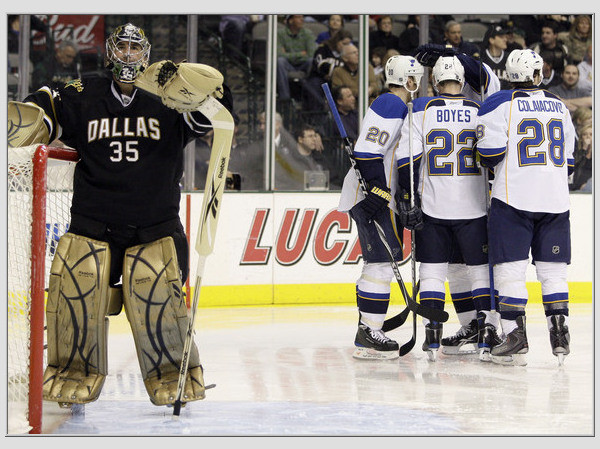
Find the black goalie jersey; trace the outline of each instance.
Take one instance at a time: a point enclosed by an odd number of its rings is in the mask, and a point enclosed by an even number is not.
[[[115,83],[107,76],[95,76],[70,82],[55,91],[45,87],[28,96],[24,101],[35,103],[44,109],[51,140],[58,139],[78,151],[80,159],[75,168],[74,191],[71,212],[106,223],[148,226],[178,217],[180,198],[180,183],[183,173],[183,149],[190,141],[207,133],[211,128],[210,121],[199,112],[181,114],[164,106],[158,97],[136,88],[131,98],[123,97]],[[232,103],[228,89],[223,102],[230,110]]]

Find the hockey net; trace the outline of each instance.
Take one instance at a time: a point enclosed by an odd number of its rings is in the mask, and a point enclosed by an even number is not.
[[[70,221],[70,209],[74,166],[78,156],[76,151],[72,149],[34,145],[29,147],[8,148],[7,218],[8,230],[7,259],[8,263],[7,354],[8,368],[7,372],[8,384],[8,434],[41,433],[42,409],[42,386],[45,352],[44,326],[45,316],[45,300],[51,262],[59,238],[68,228]]]

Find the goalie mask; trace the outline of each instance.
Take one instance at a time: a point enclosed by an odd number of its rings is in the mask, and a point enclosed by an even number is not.
[[[535,74],[537,70],[541,74],[543,66],[543,59],[535,51],[527,49],[529,50],[513,50],[510,54],[506,62],[506,71],[510,82],[534,82]]]
[[[133,83],[138,76],[148,65],[151,46],[142,29],[130,23],[128,23],[116,28],[106,41],[106,65],[112,72],[116,80],[125,83]]]
[[[395,55],[387,60],[384,71],[386,87],[393,84],[405,87],[405,89],[409,77],[413,77],[416,84],[416,88],[413,92],[418,90],[422,76],[424,75],[424,67],[413,57],[401,55]]]

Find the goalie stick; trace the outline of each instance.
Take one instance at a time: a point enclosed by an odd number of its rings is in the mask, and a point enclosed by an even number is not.
[[[386,250],[391,266],[404,299],[408,310],[433,321],[444,322],[448,320],[448,313],[442,310],[435,309],[419,304],[407,291],[404,283],[402,279],[398,265],[394,258],[393,254],[385,236],[383,229],[377,221],[373,220],[375,227],[383,245]],[[344,142],[344,148],[350,160],[351,165],[355,172],[358,179],[361,190],[366,197],[368,190],[365,181],[357,165],[353,154],[352,145],[349,139],[342,123],[330,90],[327,82],[321,85],[325,95],[339,132]]]
[[[212,253],[214,246],[221,199],[225,185],[234,128],[233,118],[229,111],[213,97],[209,96],[198,108],[211,122],[214,132],[213,142],[203,197],[199,227],[197,232],[195,249],[198,254],[198,261],[196,273],[196,281],[182,358],[177,389],[177,394],[173,409],[173,416],[179,416],[182,404],[181,400],[185,385],[188,368],[190,353],[194,335],[194,324],[203,274],[207,257]]]

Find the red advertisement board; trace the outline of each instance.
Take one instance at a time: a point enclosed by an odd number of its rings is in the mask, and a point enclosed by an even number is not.
[[[49,26],[56,45],[65,40],[72,40],[76,42],[81,52],[88,50],[98,50],[103,51],[104,47],[104,15],[46,15],[38,17]],[[34,49],[44,51],[46,47],[46,42],[47,36],[43,33],[37,31],[34,35]]]

